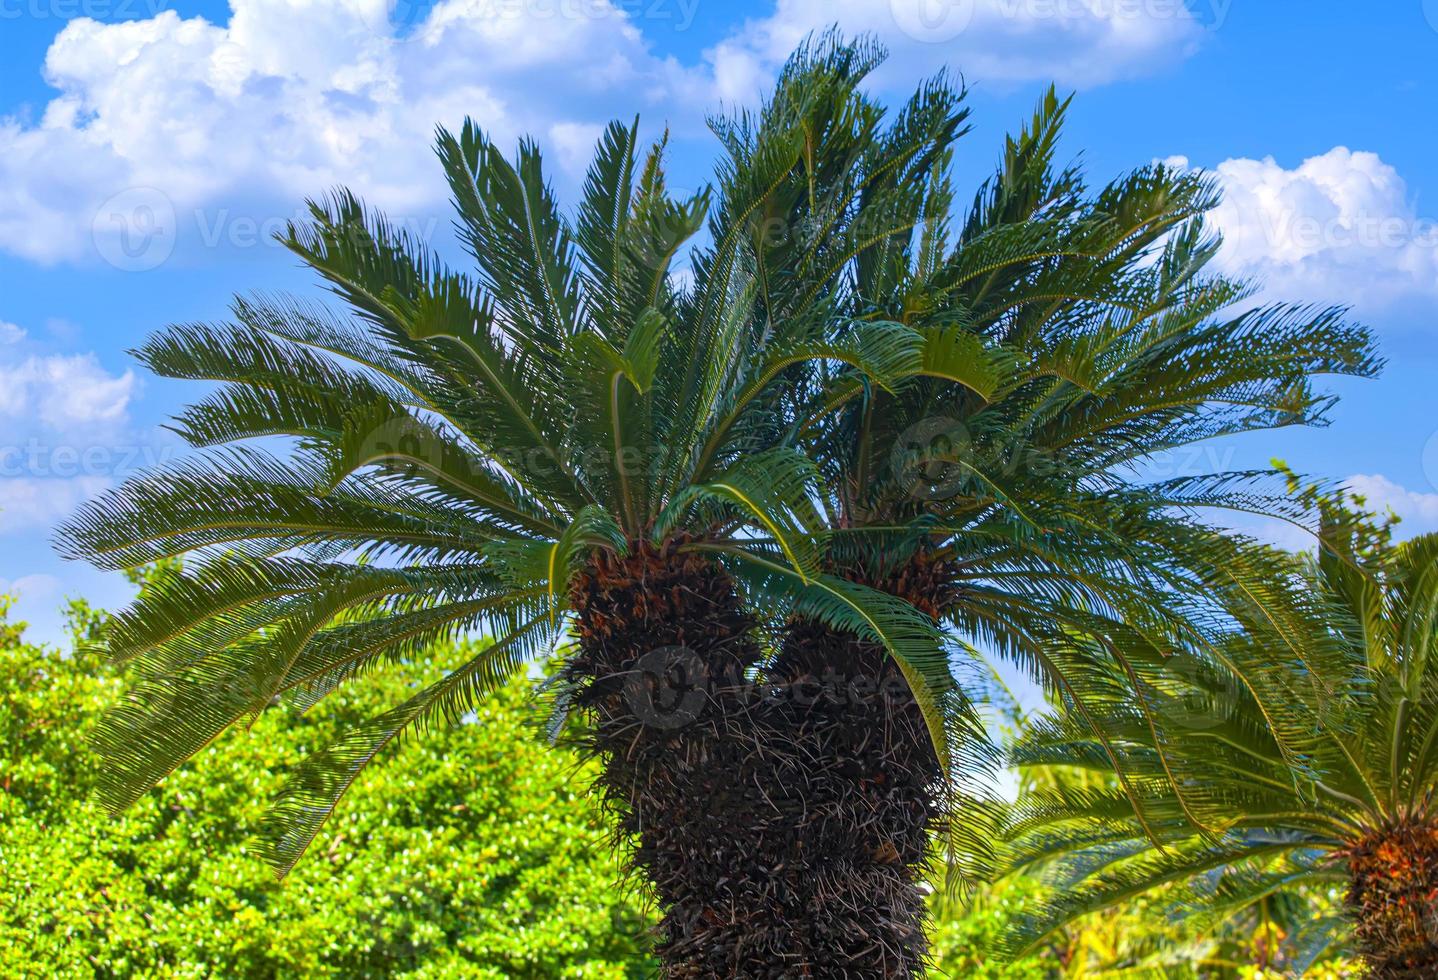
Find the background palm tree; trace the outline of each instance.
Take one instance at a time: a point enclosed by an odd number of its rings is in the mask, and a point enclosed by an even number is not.
[[[1132,675],[1124,652],[1136,636],[1150,647],[1203,653],[1215,613],[1205,598],[1210,588],[1263,574],[1263,557],[1240,552],[1192,517],[1195,507],[1278,508],[1254,486],[1272,474],[1208,473],[1143,484],[1130,470],[1152,456],[1219,435],[1292,424],[1321,424],[1331,400],[1312,390],[1313,376],[1329,372],[1367,376],[1378,369],[1368,334],[1335,310],[1273,305],[1240,312],[1253,287],[1210,271],[1219,243],[1202,222],[1218,195],[1204,176],[1152,164],[1097,189],[1054,160],[1067,104],[1050,91],[1025,129],[1005,143],[999,168],[960,216],[948,173],[955,143],[966,131],[963,93],[941,76],[924,86],[913,101],[935,117],[922,150],[908,156],[875,134],[857,152],[863,164],[826,190],[834,212],[858,201],[866,210],[833,295],[847,319],[902,323],[924,337],[924,362],[914,377],[882,391],[853,378],[838,411],[799,420],[798,436],[822,469],[830,570],[904,600],[950,630],[956,660],[980,648],[1018,662],[1097,732],[1095,658]],[[822,690],[795,718],[796,734],[825,776],[803,785],[804,798],[838,833],[806,835],[850,873],[869,906],[892,911],[881,918],[886,975],[910,975],[924,959],[922,888],[935,828],[948,835],[951,855],[980,855],[984,836],[972,813],[943,825],[946,817],[973,805],[955,791],[960,780],[936,751],[935,711],[906,689],[903,667],[862,636],[802,617],[788,623],[769,676],[795,689]],[[858,93],[840,93],[860,113],[869,105]],[[888,696],[854,697],[854,687]]]
[[[816,555],[813,465],[785,439],[796,416],[812,417],[853,374],[882,386],[918,367],[923,338],[898,324],[849,322],[828,303],[852,215],[814,232],[812,246],[831,272],[797,271],[800,254],[771,247],[764,218],[787,219],[810,204],[800,189],[856,164],[844,141],[878,121],[841,115],[828,93],[868,59],[862,50],[831,44],[793,62],[763,120],[717,126],[732,152],[715,189],[679,201],[666,193],[661,142],[642,158],[635,125],[612,124],[602,138],[572,222],[555,204],[534,145],[524,142],[511,162],[472,124],[437,139],[473,271],[461,274],[343,191],[311,206],[311,220],[290,226],[282,241],[328,282],[343,309],[279,297],[239,299],[229,323],[175,325],[136,352],[159,375],[219,383],[173,425],[199,452],[129,481],[83,509],[59,532],[66,553],[118,569],[185,555],[185,571],[146,592],[107,626],[101,644],[134,673],[133,687],[100,728],[106,802],[123,808],[229,727],[281,702],[302,709],[352,678],[464,633],[493,637],[439,681],[303,762],[268,822],[264,852],[280,874],[297,861],[362,768],[382,749],[423,726],[455,721],[512,673],[570,635],[554,684],[556,730],[571,711],[584,718],[584,744],[601,758],[598,790],[615,815],[620,840],[663,912],[659,952],[669,976],[776,975],[810,967],[828,943],[809,923],[823,895],[777,858],[803,830],[765,798],[769,784],[804,769],[789,739],[770,740],[749,719],[762,692],[746,681],[765,650],[755,619],[802,614],[880,643],[932,702],[953,688],[937,631],[929,620],[894,598],[823,573]],[[677,290],[669,265],[707,216],[710,243],[693,254],[693,286]]]
[[[1266,620],[1246,597],[1229,595],[1235,630],[1222,640],[1216,664],[1191,663],[1188,670],[1154,670],[1145,696],[1163,707],[1169,723],[1161,734],[1169,763],[1160,767],[1150,734],[1128,707],[1111,698],[1105,721],[1111,731],[1126,730],[1119,750],[1140,795],[1141,825],[1128,799],[1110,785],[1079,790],[1059,785],[1025,803],[1010,831],[1015,841],[1010,868],[1044,868],[1063,892],[1016,937],[1016,948],[1089,911],[1113,905],[1163,885],[1174,885],[1173,909],[1218,925],[1270,902],[1337,885],[1345,891],[1344,915],[1311,916],[1285,938],[1288,964],[1299,973],[1334,941],[1350,942],[1378,978],[1419,978],[1438,972],[1438,821],[1431,809],[1438,782],[1438,679],[1429,662],[1438,634],[1438,535],[1390,545],[1390,525],[1367,519],[1346,496],[1309,489],[1304,496],[1323,511],[1321,553],[1295,559],[1294,603],[1308,601],[1310,620],[1300,630]],[[1069,722],[1055,721],[1035,726],[1016,748],[1017,761],[1026,766],[1084,765],[1112,772],[1093,739]]]
[[[1266,895],[1247,907],[1218,918],[1175,913],[1175,894],[1185,887],[1182,882],[1157,886],[1126,901],[1082,916],[1030,941],[1034,955],[1048,955],[1062,962],[1064,977],[1198,977],[1233,980],[1249,975],[1254,967],[1284,974],[1299,965],[1295,956],[1313,956],[1329,970],[1340,969],[1349,962],[1319,942],[1306,950],[1290,938],[1305,934],[1311,923],[1330,917],[1341,899],[1327,882],[1318,882]],[[1113,767],[1088,765],[1078,764],[1027,765],[1015,768],[1013,793],[1021,808],[1036,798],[1086,798],[1093,794],[1121,792]],[[1064,887],[1062,875],[1046,885],[1043,875],[997,876],[987,888],[1002,893],[1021,888],[1028,901],[987,937],[975,955],[1001,964],[1006,959],[994,953],[1031,923],[1024,917],[1042,912],[1055,887]],[[1043,723],[1052,706],[1024,706],[997,677],[992,702],[1002,709],[1004,739],[1013,746],[1035,725]],[[1204,720],[1200,712],[1183,716],[1192,722]]]

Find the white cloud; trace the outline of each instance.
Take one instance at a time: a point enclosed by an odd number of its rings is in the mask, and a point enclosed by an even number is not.
[[[1347,485],[1352,491],[1363,496],[1368,507],[1380,514],[1390,510],[1403,520],[1397,530],[1402,537],[1438,530],[1438,493],[1424,493],[1410,490],[1379,474],[1357,474],[1348,478]]]
[[[59,594],[62,584],[58,578],[48,574],[38,573],[24,576],[13,580],[0,579],[0,595],[14,596],[32,600],[53,598]]]
[[[142,445],[128,430],[128,407],[137,386],[133,372],[114,375],[106,371],[92,352],[84,355],[32,357],[14,365],[0,364],[0,534],[46,531],[78,505],[127,472],[158,457],[156,450]]]
[[[1338,146],[1287,170],[1273,159],[1229,159],[1213,168],[1224,190],[1224,201],[1211,217],[1226,239],[1219,259],[1230,272],[1260,277],[1272,296],[1382,307],[1400,299],[1438,295],[1438,221],[1425,220],[1416,212],[1402,176],[1376,154]],[[1186,158],[1176,157],[1168,162],[1186,166]]]
[[[56,617],[56,607],[63,586],[59,578],[42,572],[11,579],[0,578],[0,616],[10,624],[23,623],[28,625],[37,619],[53,621]],[[27,631],[27,639],[34,636]]]
[[[1438,493],[1413,491],[1380,474],[1354,474],[1342,482],[1352,492],[1363,497],[1365,509],[1382,516],[1390,510],[1402,520],[1395,530],[1395,538],[1406,539],[1421,534],[1438,531]],[[1227,526],[1281,549],[1294,552],[1315,551],[1318,541],[1311,532],[1289,521],[1253,515],[1235,515],[1225,522]]]
[[[683,133],[699,133],[703,109],[756,95],[799,38],[812,29],[837,21],[847,32],[872,31],[894,49],[888,70],[906,78],[950,64],[975,79],[1093,84],[1171,64],[1198,44],[1205,31],[1183,0],[780,0],[770,16],[745,23],[694,67],[654,54],[634,21],[641,17],[678,32],[693,22],[695,0],[636,5],[632,0],[444,0],[433,6],[388,0],[233,0],[225,23],[163,11],[150,18],[104,24],[82,17],[67,23],[45,58],[45,79],[59,91],[35,120],[0,117],[0,250],[45,263],[98,257],[124,270],[154,269],[183,246],[260,243],[309,196],[342,182],[399,219],[425,220],[442,207],[442,186],[431,150],[433,127],[475,117],[504,145],[529,132],[553,141],[562,168],[574,172],[588,155],[587,142],[612,115],[659,111]],[[1225,13],[1228,0],[1210,0],[1212,15]]]
[[[201,224],[223,237],[221,208],[239,205],[250,215],[289,218],[302,198],[343,182],[401,217],[441,201],[442,183],[432,153],[433,127],[473,116],[504,144],[529,131],[576,140],[618,107],[630,112],[704,94],[700,80],[671,60],[656,58],[625,12],[603,0],[535,5],[476,0],[442,0],[417,24],[394,27],[386,20],[387,0],[345,0],[319,4],[298,0],[232,0],[232,18],[222,25],[165,11],[147,19],[105,25],[83,17],[69,23],[48,49],[45,77],[59,91],[36,124],[0,119],[0,248],[31,259],[56,262],[98,253],[121,268],[153,268]]]
[[[40,479],[24,477],[0,479],[0,533],[29,532],[48,529],[68,515],[83,502],[112,485],[108,478],[87,476],[68,479]]]
[[[1233,514],[1218,523],[1266,544],[1289,552],[1313,551],[1316,547],[1317,540],[1314,534],[1302,527],[1289,521],[1255,515]]]
[[[550,142],[557,152],[559,161],[571,174],[583,174],[587,167],[593,154],[593,149],[604,131],[600,124],[589,124],[565,122],[552,125],[549,130]]]
[[[0,415],[39,420],[54,429],[64,431],[91,424],[123,422],[137,380],[130,370],[119,376],[111,375],[101,366],[94,353],[69,356],[32,357],[17,365],[0,367]]]
[[[848,33],[868,32],[883,41],[893,56],[884,71],[901,71],[905,77],[950,66],[968,78],[1000,83],[1055,81],[1065,85],[1086,87],[1141,74],[1169,65],[1194,51],[1205,35],[1199,14],[1213,21],[1227,14],[1228,0],[1214,0],[1205,7],[1185,4],[1182,0],[779,0],[773,15],[748,22],[739,33],[708,51],[719,93],[729,101],[748,101],[761,91],[794,46],[813,30],[835,22]]]
[[[6,345],[18,343],[24,340],[27,335],[26,331],[17,325],[6,321],[0,321],[0,345]]]

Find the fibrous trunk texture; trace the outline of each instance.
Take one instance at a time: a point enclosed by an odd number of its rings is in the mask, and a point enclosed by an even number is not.
[[[798,621],[790,625],[772,674],[787,692],[791,737],[806,760],[808,776],[802,788],[809,815],[804,822],[802,859],[827,917],[822,936],[816,936],[828,951],[825,968],[813,975],[858,978],[904,978],[922,975],[927,961],[925,878],[933,832],[943,816],[943,777],[925,720],[897,665],[880,646],[814,622]],[[952,570],[942,561],[922,551],[895,566],[881,569],[850,567],[838,570],[851,579],[903,598],[936,618],[952,594]]]
[[[1438,977],[1438,824],[1409,824],[1375,833],[1351,848],[1346,855],[1351,878],[1346,903],[1355,923],[1355,938],[1372,976],[1378,980],[1415,980]]]
[[[665,978],[772,978],[822,975],[806,967],[801,937],[808,929],[807,893],[780,857],[794,848],[795,823],[772,796],[774,785],[798,769],[776,720],[776,704],[746,679],[762,655],[751,620],[743,611],[733,582],[721,567],[672,541],[658,548],[641,542],[625,557],[599,556],[578,579],[571,594],[578,620],[579,650],[566,669],[578,690],[573,703],[589,716],[586,738],[602,764],[596,790],[615,821],[620,848],[651,890],[661,913],[656,951]]]
[[[901,677],[879,648],[813,624],[796,622],[764,683],[751,681],[763,653],[731,579],[720,566],[674,541],[660,547],[636,543],[627,557],[600,556],[576,579],[571,598],[578,618],[579,650],[566,669],[575,689],[573,705],[588,716],[585,739],[602,764],[596,788],[615,822],[623,851],[650,888],[661,913],[656,951],[667,978],[902,978],[921,973],[926,954],[924,897],[920,884],[930,827],[938,811],[938,769],[923,720]],[[901,571],[877,583],[894,591],[940,594],[929,587],[944,574],[921,559],[907,568],[923,580],[915,584]]]

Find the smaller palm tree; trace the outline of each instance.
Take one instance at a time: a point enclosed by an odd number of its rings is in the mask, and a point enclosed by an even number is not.
[[[804,422],[799,436],[824,475],[823,513],[831,535],[824,561],[833,573],[904,600],[949,631],[960,664],[983,648],[1060,690],[1080,714],[1087,708],[1088,647],[1073,640],[1144,633],[1151,641],[1202,647],[1209,617],[1198,582],[1240,574],[1225,543],[1184,512],[1192,504],[1253,507],[1250,473],[1138,485],[1124,467],[1219,435],[1280,426],[1322,423],[1330,402],[1312,384],[1321,373],[1371,374],[1378,367],[1367,331],[1336,310],[1278,305],[1235,314],[1254,289],[1211,268],[1218,243],[1203,221],[1219,196],[1201,174],[1151,164],[1096,187],[1057,157],[1068,102],[1049,90],[1026,125],[1005,140],[998,170],[959,208],[949,165],[968,123],[964,93],[940,76],[922,88],[900,118],[929,119],[922,153],[871,138],[841,202],[855,197],[878,216],[852,226],[888,231],[866,237],[837,300],[855,322],[900,322],[926,338],[918,375],[884,390],[852,382],[838,410]],[[878,645],[798,616],[786,623],[769,675],[790,686],[832,691],[805,707],[796,735],[833,776],[806,800],[812,813],[844,812],[840,838],[822,847],[903,897],[905,915],[885,917],[906,963],[922,963],[924,903],[917,886],[927,872],[934,831],[981,864],[983,836],[970,809],[952,821],[956,802],[916,698],[851,699],[834,677],[902,691],[901,665]],[[1120,665],[1123,643],[1114,641],[1109,660]],[[917,122],[894,127],[901,135],[921,131]]]
[[[1323,950],[1350,945],[1377,978],[1438,977],[1438,706],[1438,671],[1431,666],[1438,629],[1438,534],[1392,545],[1391,522],[1378,522],[1354,509],[1361,499],[1308,487],[1300,497],[1321,512],[1319,555],[1296,558],[1292,581],[1273,581],[1299,613],[1284,623],[1251,614],[1259,607],[1246,597],[1226,596],[1234,627],[1215,645],[1213,663],[1164,663],[1162,655],[1150,656],[1145,694],[1167,719],[1156,749],[1148,723],[1127,708],[1117,680],[1105,728],[1127,736],[1115,744],[1138,802],[1112,784],[1055,783],[1022,802],[1010,829],[1009,870],[1042,870],[1059,893],[1010,938],[1011,952],[1021,951],[1076,918],[1166,886],[1176,911],[1220,926],[1276,900],[1323,889],[1344,891],[1342,913],[1313,916],[1285,938],[1290,967],[1301,973]],[[1081,766],[1111,773],[1113,765],[1086,725],[1062,718],[1033,725],[1016,746],[1015,760],[1024,767]]]

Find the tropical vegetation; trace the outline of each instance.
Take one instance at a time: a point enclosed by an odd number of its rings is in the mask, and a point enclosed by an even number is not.
[[[1012,825],[1012,868],[1045,870],[1050,883],[1064,881],[1064,892],[1008,937],[1017,949],[1078,916],[1161,888],[1165,907],[1211,927],[1277,920],[1272,956],[1299,974],[1319,956],[1339,947],[1362,959],[1374,978],[1420,978],[1438,974],[1438,827],[1431,812],[1438,783],[1438,691],[1429,655],[1438,639],[1438,535],[1392,543],[1392,522],[1367,516],[1350,496],[1309,486],[1300,494],[1322,513],[1319,552],[1293,558],[1295,586],[1312,599],[1312,617],[1301,631],[1276,628],[1240,596],[1232,601],[1233,623],[1214,662],[1160,675],[1146,696],[1164,706],[1169,724],[1163,765],[1149,732],[1127,706],[1108,705],[1108,731],[1127,733],[1115,743],[1140,805],[1115,791],[1108,762],[1089,736],[1061,718],[1033,725],[1015,749],[1018,762],[1033,767],[1086,768],[1111,778],[1078,782],[1061,779],[1024,800]],[[1307,897],[1337,896],[1321,914]]]
[[[854,260],[831,300],[841,320],[901,322],[924,337],[923,366],[905,383],[852,388],[836,411],[803,422],[802,444],[821,470],[827,567],[843,577],[903,599],[945,629],[958,663],[988,652],[1006,658],[1049,688],[1091,728],[1099,717],[1087,709],[1096,660],[1128,672],[1124,652],[1134,641],[1201,654],[1207,645],[1211,588],[1251,589],[1265,562],[1196,519],[1201,508],[1275,506],[1253,491],[1265,474],[1216,472],[1154,483],[1134,479],[1134,464],[1215,436],[1322,421],[1331,402],[1311,387],[1321,373],[1369,374],[1377,368],[1365,330],[1345,323],[1342,311],[1277,304],[1243,308],[1254,287],[1212,269],[1218,243],[1204,219],[1219,198],[1209,179],[1154,163],[1096,187],[1056,157],[1068,104],[1050,89],[1027,124],[1004,144],[998,168],[960,213],[948,168],[968,118],[962,91],[942,76],[925,85],[901,117],[932,118],[921,153],[875,137],[848,154],[866,162],[844,181],[818,184],[827,201],[859,201],[869,213]],[[832,845],[879,881],[886,862],[893,884],[870,888],[867,906],[887,913],[888,962],[903,976],[923,961],[922,901],[903,890],[922,880],[934,830],[981,869],[985,830],[953,788],[958,779],[925,730],[927,711],[916,699],[819,698],[801,718],[796,736],[844,776],[805,788],[806,799],[847,814]],[[792,686],[812,682],[843,696],[846,680],[898,674],[883,648],[863,636],[800,616],[787,623],[771,674]],[[880,115],[855,89],[852,114],[878,133]],[[866,934],[881,934],[882,922],[863,921]],[[878,56],[852,73],[855,87]]]
[[[529,687],[521,677],[497,690],[467,721],[410,744],[371,768],[319,849],[285,883],[277,882],[252,848],[270,799],[288,773],[310,754],[442,673],[443,663],[461,653],[438,648],[403,670],[367,678],[304,714],[269,712],[247,732],[218,742],[118,816],[108,817],[92,798],[104,762],[89,748],[96,722],[121,697],[122,679],[103,661],[24,641],[19,624],[5,622],[0,638],[0,859],[6,887],[0,895],[0,973],[13,977],[323,977],[624,978],[648,975],[647,914],[636,894],[615,887],[616,867],[599,815],[583,791],[592,769],[570,753],[551,750],[537,735]],[[85,634],[99,623],[99,615],[77,602],[76,629]]]
[[[92,800],[100,761],[87,746],[97,720],[123,693],[122,678],[102,660],[24,640],[24,625],[4,619],[0,648],[0,866],[10,887],[0,894],[0,971],[8,976],[85,977],[312,977],[633,978],[652,976],[656,965],[647,948],[654,917],[639,891],[622,883],[595,801],[584,791],[596,770],[578,754],[546,744],[530,678],[514,677],[465,720],[376,761],[358,782],[311,856],[279,883],[251,850],[270,796],[305,756],[433,677],[451,654],[441,648],[404,671],[375,674],[305,712],[268,711],[249,731],[225,737],[121,814],[108,818]],[[991,954],[998,940],[1042,896],[1034,883],[1019,881],[987,889],[966,904],[935,901],[932,950],[935,975],[987,980],[1027,980],[1092,975],[1113,959],[1117,935],[1154,944],[1180,938],[1141,912],[1126,912],[1063,932],[1032,955],[1009,964]],[[82,640],[104,616],[77,599],[71,607]]]
[[[1050,91],[966,208],[958,208],[950,170],[968,115],[961,86],[940,75],[891,112],[863,88],[883,52],[827,34],[796,52],[761,109],[712,120],[722,150],[712,188],[678,197],[667,188],[664,138],[642,147],[637,120],[604,131],[572,215],[561,208],[532,141],[509,158],[473,122],[436,138],[469,268],[463,272],[342,189],[317,202],[280,237],[338,300],[243,296],[226,322],[175,324],[135,351],[155,374],[214,386],[173,423],[195,452],[107,491],[60,528],[61,549],[110,570],[164,566],[130,607],[99,623],[85,645],[130,679],[94,729],[97,796],[112,812],[138,806],[231,728],[374,689],[395,699],[365,720],[340,712],[328,745],[297,760],[258,830],[261,853],[280,876],[293,873],[364,768],[417,733],[470,720],[532,669],[550,738],[583,757],[622,866],[657,913],[653,952],[665,977],[911,977],[944,958],[927,931],[936,845],[951,885],[970,886],[989,870],[1000,808],[979,789],[997,760],[962,666],[993,654],[1020,665],[1053,694],[1067,738],[1110,766],[1114,806],[1127,806],[1147,842],[1180,826],[1150,819],[1148,797],[1170,786],[1184,822],[1206,833],[1164,720],[1171,664],[1249,679],[1233,647],[1322,635],[1320,613],[1285,557],[1218,529],[1200,515],[1213,507],[1290,515],[1304,508],[1264,489],[1277,472],[1211,473],[1154,483],[1135,476],[1145,459],[1216,436],[1324,421],[1333,401],[1314,384],[1322,374],[1371,375],[1379,368],[1368,333],[1339,310],[1254,302],[1255,287],[1213,271],[1215,187],[1201,175],[1153,163],[1095,188],[1056,156],[1067,104]],[[1264,719],[1286,754],[1294,731]],[[384,688],[389,674],[429,683]]]

